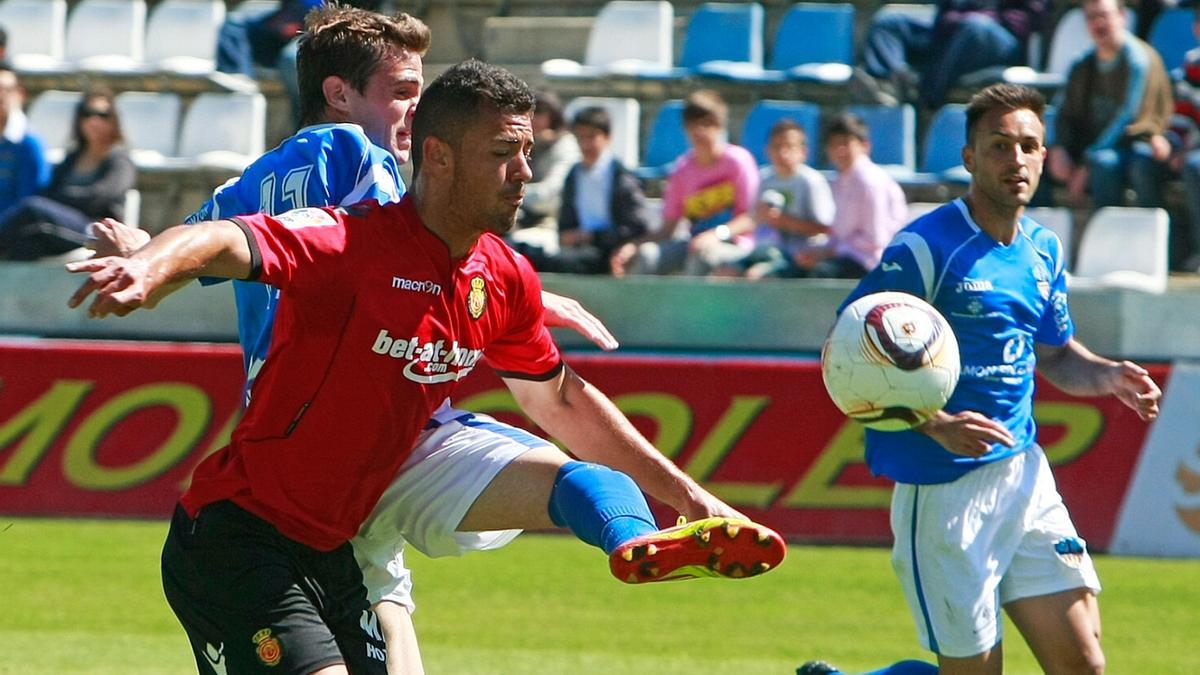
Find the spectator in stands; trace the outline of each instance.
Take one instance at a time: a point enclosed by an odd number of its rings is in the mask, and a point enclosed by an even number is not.
[[[123,137],[111,91],[96,89],[83,94],[76,108],[72,129],[72,149],[54,170],[47,187],[37,194],[26,197],[0,215],[0,259],[29,260],[65,252],[83,245],[87,239],[89,223],[106,217],[125,219],[124,203],[127,192],[136,185],[136,171],[123,142]]]
[[[1182,70],[1182,78],[1175,83],[1175,107],[1167,135],[1172,147],[1170,163],[1172,169],[1182,174],[1186,195],[1187,215],[1190,227],[1188,231],[1176,233],[1183,252],[1177,257],[1183,260],[1178,268],[1192,272],[1200,272],[1200,46],[1186,53]],[[1192,30],[1195,36],[1200,40],[1200,2],[1192,6],[1194,11]]]
[[[518,221],[518,227],[546,227],[552,230],[556,229],[555,220],[560,208],[562,191],[567,174],[579,161],[581,156],[580,149],[575,137],[568,129],[563,106],[558,96],[550,90],[537,91],[533,127],[536,142],[531,159],[532,181],[525,186],[525,195]]]
[[[793,120],[785,118],[776,123],[769,133],[766,151],[771,165],[761,170],[759,197],[752,216],[757,225],[754,250],[745,258],[733,264],[731,269],[749,278],[798,276],[793,259],[794,255],[809,244],[814,235],[824,235],[834,219],[835,206],[829,183],[821,173],[807,165],[808,145],[805,130]]]
[[[229,18],[219,30],[217,48],[216,69],[221,72],[241,74],[251,78],[256,76],[258,68],[274,68],[278,63],[282,49],[299,34],[308,11],[323,4],[323,0],[283,0],[277,8],[260,15],[247,18]]]
[[[0,212],[14,206],[22,199],[38,191],[48,181],[50,168],[45,156],[42,140],[28,130],[28,121],[22,109],[26,97],[14,68],[6,62],[0,61],[0,127],[3,131],[0,140]]]
[[[611,120],[607,111],[599,107],[588,107],[579,111],[572,121],[571,129],[583,158],[569,170],[563,186],[558,221],[559,249],[557,254],[547,256],[538,249],[531,258],[538,271],[572,273],[605,274],[611,272],[610,259],[612,253],[622,245],[647,233],[647,206],[640,182],[611,152]]]
[[[794,255],[793,260],[801,276],[824,278],[861,278],[878,264],[885,248],[905,223],[907,215],[905,196],[896,181],[870,159],[869,129],[865,122],[853,114],[843,112],[829,121],[824,134],[827,155],[839,173],[832,188],[836,211],[828,231],[829,240],[821,245],[805,247]]]
[[[910,99],[909,91],[918,88],[920,101],[930,108],[940,107],[946,100],[949,91],[963,75],[992,66],[1016,65],[1025,62],[1030,35],[1048,28],[1051,4],[1048,0],[938,0],[933,24],[902,13],[894,13],[873,19],[864,43],[862,58],[865,73],[876,80],[865,80],[870,85],[877,81],[887,82],[888,94],[897,99]]]
[[[612,256],[612,272],[617,276],[642,273],[663,274],[684,271],[691,274],[704,274],[742,258],[753,248],[752,232],[755,226],[751,211],[757,198],[759,179],[757,163],[750,152],[727,141],[728,107],[718,94],[710,90],[700,90],[688,96],[682,114],[685,130],[691,149],[680,158],[667,180],[663,200],[663,226],[640,241],[623,244]],[[677,228],[687,220],[687,232],[677,234]]]
[[[0,61],[7,60],[7,31],[0,25]]]
[[[1047,165],[1052,178],[1066,185],[1070,198],[1078,203],[1088,191],[1095,207],[1122,204],[1127,182],[1137,192],[1137,206],[1163,206],[1161,185],[1165,177],[1170,145],[1165,134],[1173,106],[1170,80],[1158,52],[1128,31],[1123,0],[1084,0],[1083,5],[1087,28],[1094,45],[1071,66],[1065,87],[1058,95],[1054,146],[1050,147]]]

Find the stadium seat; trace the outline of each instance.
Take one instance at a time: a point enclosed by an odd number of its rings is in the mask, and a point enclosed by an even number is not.
[[[107,72],[131,72],[144,68],[144,56],[147,3],[143,0],[80,0],[71,11],[67,21],[65,51],[65,60],[79,70]]]
[[[946,104],[936,111],[925,133],[919,170],[926,180],[936,182],[955,182],[964,183],[969,181],[969,176],[962,165],[961,152],[966,140],[966,106],[959,104]]]
[[[1073,251],[1073,221],[1071,209],[1064,207],[1032,207],[1025,210],[1026,215],[1043,226],[1057,234],[1063,245],[1064,258],[1067,262],[1067,270],[1073,270],[1071,255]]]
[[[848,107],[848,111],[862,118],[868,125],[871,144],[870,154],[873,161],[897,177],[905,177],[912,174],[916,168],[916,112],[912,105],[905,104],[897,106],[875,105],[856,105]]]
[[[760,100],[752,107],[745,118],[739,143],[753,154],[760,166],[770,163],[765,150],[771,129],[780,119],[789,118],[804,128],[810,150],[810,161],[818,155],[816,151],[820,146],[820,108],[815,104],[799,101]]]
[[[597,78],[609,73],[644,67],[657,68],[670,68],[673,59],[674,13],[672,5],[664,0],[655,2],[617,0],[608,3],[601,8],[590,31],[583,64],[567,59],[551,59],[542,64],[541,70],[547,78]]]
[[[47,159],[53,164],[60,162],[66,154],[66,148],[72,144],[72,125],[76,108],[81,100],[81,93],[77,91],[49,90],[43,92],[29,104],[27,111],[30,127],[43,141]]]
[[[218,31],[225,18],[225,3],[221,0],[162,0],[151,13],[147,24],[145,54],[147,64],[160,71],[185,75],[206,74],[215,70],[215,55]]]
[[[115,96],[115,104],[121,119],[122,127],[131,151],[131,159],[140,168],[160,168],[176,155],[181,105],[181,97],[175,93],[127,91]]]
[[[639,79],[660,80],[675,80],[700,73],[706,67],[721,63],[748,63],[760,69],[763,62],[763,31],[764,15],[762,6],[756,3],[706,3],[699,6],[689,19],[685,34],[682,54],[679,67],[643,66],[622,69],[622,74],[627,74]]]
[[[848,4],[799,3],[792,6],[784,16],[776,33],[768,69],[748,61],[738,62],[722,61],[700,65],[697,71],[704,76],[755,84],[781,83],[789,79],[815,83],[841,85],[849,80],[853,64],[854,7]]]
[[[186,112],[180,133],[179,150],[181,161],[172,164],[181,168],[209,168],[239,172],[265,151],[266,101],[260,93],[218,93],[206,92],[197,96]]]
[[[1182,67],[1186,53],[1197,45],[1197,40],[1191,29],[1195,15],[1193,7],[1165,9],[1155,20],[1150,30],[1148,41],[1159,53],[1167,70],[1171,71]]]
[[[1162,292],[1167,288],[1169,217],[1164,209],[1117,207],[1105,207],[1098,210],[1089,220],[1081,238],[1073,281],[1078,280],[1103,286],[1115,286],[1151,292]]]
[[[280,0],[244,0],[229,8],[227,15],[228,18],[242,20],[263,15],[278,8]]]
[[[628,168],[633,169],[639,166],[640,103],[634,98],[577,97],[569,102],[564,109],[564,114],[569,123],[578,111],[587,107],[599,107],[605,109],[610,116],[612,125],[611,142],[610,148],[615,156]]]
[[[61,64],[63,58],[68,7],[66,0],[4,0],[0,5],[0,24],[7,33],[7,57],[17,69],[25,72],[52,69]]]
[[[679,100],[671,100],[663,103],[659,109],[647,137],[646,151],[640,166],[636,171],[637,175],[645,180],[665,177],[675,162],[689,147],[684,128],[682,116],[684,102]]]

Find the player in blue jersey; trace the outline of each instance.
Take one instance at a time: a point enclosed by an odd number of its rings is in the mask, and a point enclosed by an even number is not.
[[[1081,396],[1114,395],[1146,421],[1156,417],[1161,392],[1143,368],[1129,361],[1115,362],[1093,354],[1076,339],[1068,304],[1062,244],[1055,235],[1023,214],[1041,178],[1044,159],[1044,98],[1032,89],[1002,84],[988,87],[973,97],[967,109],[967,143],[961,155],[972,179],[966,195],[914,221],[893,239],[880,264],[859,283],[842,307],[867,294],[883,290],[904,291],[923,298],[941,310],[956,333],[963,363],[958,385],[944,410],[916,430],[890,433],[866,430],[866,459],[872,472],[896,480],[890,517],[894,534],[893,562],[924,645],[937,654],[941,673],[1001,673],[1001,608],[1005,610],[1047,673],[1097,673],[1104,667],[1097,596],[1101,587],[1084,541],[1077,535],[1038,441],[1032,413],[1035,368],[1060,389]]]

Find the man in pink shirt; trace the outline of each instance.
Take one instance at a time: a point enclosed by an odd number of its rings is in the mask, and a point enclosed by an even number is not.
[[[669,177],[663,196],[663,226],[638,241],[627,243],[614,251],[610,260],[614,277],[629,274],[665,274],[683,271],[690,274],[706,274],[716,268],[745,256],[753,247],[752,233],[756,225],[751,215],[757,196],[760,173],[752,154],[744,148],[727,142],[728,107],[712,90],[699,90],[688,97],[682,115],[691,150],[682,157]],[[686,233],[676,232],[684,219],[689,223]]]
[[[835,116],[825,128],[826,153],[839,172],[832,189],[836,212],[828,231],[829,238],[825,244],[804,249],[795,254],[795,262],[802,276],[825,278],[860,278],[878,264],[883,251],[896,233],[904,226],[907,216],[906,200],[899,184],[869,158],[870,144],[867,125],[856,115],[845,113]]]

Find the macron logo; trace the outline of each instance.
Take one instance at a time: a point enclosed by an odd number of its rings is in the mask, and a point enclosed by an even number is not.
[[[393,276],[391,282],[392,288],[402,290],[440,295],[442,291],[442,287],[438,284],[434,282],[426,280],[422,281]]]

